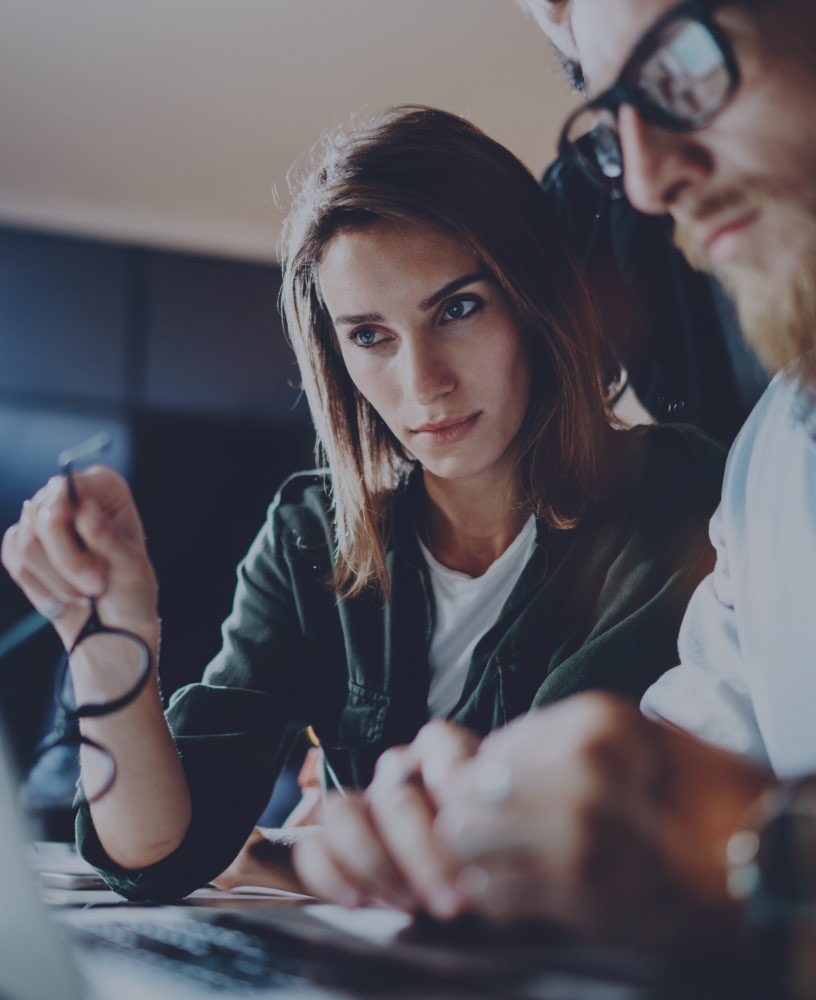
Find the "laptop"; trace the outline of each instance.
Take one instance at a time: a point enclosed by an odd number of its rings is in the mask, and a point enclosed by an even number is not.
[[[0,996],[12,1000],[43,1000],[47,998],[63,997],[67,1000],[79,1000],[83,996],[81,979],[64,937],[49,918],[40,899],[25,857],[24,848],[29,839],[29,832],[24,821],[19,792],[9,764],[9,755],[0,732],[0,893]]]
[[[586,946],[540,928],[510,935],[473,923],[445,926],[413,921],[396,911],[373,909],[350,911],[330,905],[280,903],[207,906],[160,906],[117,904],[46,908],[29,862],[31,838],[6,746],[0,733],[0,996],[4,1000],[203,1000],[235,996],[275,1000],[296,995],[301,1000],[341,1000],[385,998],[499,997],[522,1000],[642,1000],[648,998],[766,997],[767,981],[746,967],[701,972],[644,955]]]

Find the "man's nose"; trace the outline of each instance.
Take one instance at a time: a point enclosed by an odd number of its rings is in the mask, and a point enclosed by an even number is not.
[[[420,337],[417,342],[408,345],[403,356],[403,369],[404,390],[408,398],[415,402],[426,404],[450,392],[455,387],[455,378],[442,349],[433,342],[433,337]]]
[[[624,170],[624,184],[627,196],[634,207],[647,214],[669,214],[686,192],[707,178],[711,172],[712,162],[711,155],[700,139],[700,133],[674,133],[646,123],[632,106],[624,105],[619,110],[618,123]]]

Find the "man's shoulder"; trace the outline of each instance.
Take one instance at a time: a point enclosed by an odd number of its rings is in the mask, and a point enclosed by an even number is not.
[[[816,448],[814,444],[814,405],[791,372],[786,370],[776,375],[752,411],[734,442],[728,456],[726,481],[733,488],[738,484],[740,489],[744,488],[744,481],[749,474],[755,475],[758,469],[769,472],[774,466],[783,466],[794,454],[806,460],[816,461]]]

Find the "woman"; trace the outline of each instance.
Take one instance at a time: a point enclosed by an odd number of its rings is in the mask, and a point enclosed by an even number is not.
[[[718,449],[695,432],[674,428],[612,429],[604,399],[604,354],[588,294],[564,253],[536,181],[511,154],[458,117],[427,109],[405,107],[325,143],[297,192],[283,239],[283,309],[328,471],[296,475],[284,484],[241,568],[233,612],[223,627],[223,647],[199,683],[175,693],[164,720],[155,683],[112,719],[84,719],[84,733],[111,749],[119,770],[111,791],[80,813],[79,838],[83,851],[125,896],[170,900],[208,882],[233,860],[268,798],[294,732],[311,724],[323,744],[327,771],[338,786],[364,787],[384,749],[411,740],[429,717],[449,717],[482,735],[531,708],[594,686],[636,697],[675,659],[675,638],[689,594],[711,563],[705,528],[720,491],[721,459]],[[70,507],[63,481],[54,480],[31,502],[4,545],[4,562],[38,607],[48,608],[67,647],[82,626],[86,597],[93,594],[101,620],[142,636],[156,662],[158,635],[155,583],[129,493],[110,471],[98,468],[75,476],[78,507]],[[78,697],[104,686],[117,667],[85,655],[72,666]]]

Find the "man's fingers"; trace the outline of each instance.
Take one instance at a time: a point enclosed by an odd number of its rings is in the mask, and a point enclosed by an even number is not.
[[[377,794],[390,787],[395,787],[411,779],[419,780],[435,808],[444,797],[451,777],[458,766],[473,756],[479,748],[479,738],[472,732],[456,724],[441,720],[434,720],[423,727],[411,744],[390,749],[379,758],[371,788]]]
[[[537,868],[533,859],[526,859],[522,864],[518,858],[494,858],[491,863],[483,866],[470,866],[463,869],[457,883],[459,891],[465,900],[469,911],[477,913],[491,923],[505,925],[527,920],[552,920],[567,926],[574,924],[578,915],[574,911],[575,893],[564,892],[564,887]]]
[[[531,838],[551,844],[554,836],[561,840],[560,832],[553,828],[558,822],[546,816],[532,817],[524,802],[486,803],[477,798],[469,799],[458,797],[456,801],[444,806],[438,815],[434,827],[434,834],[449,856],[459,865],[477,864],[496,855],[526,854],[530,847]]]
[[[463,869],[457,883],[459,891],[467,901],[468,908],[491,922],[500,924],[521,918],[533,918],[540,915],[541,895],[539,886],[534,882],[533,873],[528,866],[521,866],[499,862],[488,866],[471,865]]]
[[[395,865],[400,872],[413,896],[418,899],[428,912],[441,919],[451,918],[461,912],[462,906],[455,887],[455,873],[450,859],[432,830],[435,811],[417,780],[410,780],[397,784],[390,782],[370,787],[367,796],[378,831]]]
[[[345,906],[354,907],[361,905],[366,899],[350,878],[343,873],[326,847],[326,831],[318,829],[315,833],[298,841],[293,848],[293,864],[298,877],[305,888],[310,894]]]
[[[442,920],[462,913],[462,904],[455,887],[456,872],[451,858],[432,830],[439,802],[444,798],[449,780],[457,766],[474,754],[479,740],[467,731],[453,724],[439,721],[426,725],[411,745],[386,751],[378,762],[374,778],[366,794],[377,833],[412,895],[425,910]]]
[[[444,800],[451,778],[457,767],[470,758],[478,751],[479,739],[475,734],[460,726],[439,720],[434,720],[422,728],[411,746],[412,753],[416,760],[423,784],[435,808]]]
[[[351,794],[345,798],[335,795],[330,796],[323,809],[322,822],[326,835],[324,842],[326,849],[343,875],[358,889],[363,897],[379,899],[401,909],[413,909],[415,904],[397,867],[392,860],[371,820],[368,805],[361,795]]]

